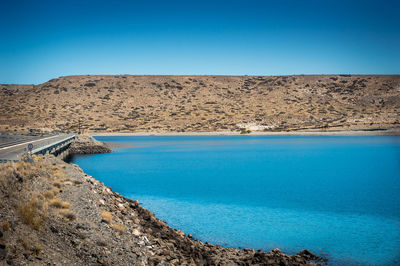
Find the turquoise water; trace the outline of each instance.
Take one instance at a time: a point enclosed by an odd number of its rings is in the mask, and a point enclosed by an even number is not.
[[[195,238],[228,247],[245,247],[267,251],[277,248],[292,254],[304,249],[326,255],[331,265],[391,265],[400,263],[400,137],[275,137],[253,136],[150,136],[146,137],[95,137],[101,141],[119,143],[125,148],[117,148],[115,153],[73,157],[73,161],[89,174],[95,177],[126,197],[136,199],[171,226],[192,234]]]

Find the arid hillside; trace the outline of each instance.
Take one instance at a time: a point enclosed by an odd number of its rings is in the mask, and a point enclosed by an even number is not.
[[[184,131],[188,132],[207,131],[237,131],[244,128],[252,130],[271,131],[315,130],[338,130],[392,128],[400,127],[400,75],[385,76],[365,75],[234,76],[122,76],[71,76],[56,78],[40,85],[0,85],[0,130],[41,129],[45,128],[67,131],[77,131],[79,126],[87,132],[155,132]]]

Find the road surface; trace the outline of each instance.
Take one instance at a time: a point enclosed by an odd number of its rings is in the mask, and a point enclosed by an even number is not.
[[[19,160],[25,149],[28,150],[28,145],[31,144],[33,145],[33,150],[50,144],[64,139],[70,135],[64,134],[56,135],[39,137],[23,136],[19,136],[15,138],[2,138],[3,141],[0,144],[0,160]]]

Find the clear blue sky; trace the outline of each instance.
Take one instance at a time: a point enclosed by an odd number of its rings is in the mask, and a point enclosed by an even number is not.
[[[335,74],[340,73],[365,74],[400,74],[400,1],[300,0],[262,1],[251,0],[235,1],[201,0],[169,1],[165,0],[117,1],[30,0],[26,1],[10,0],[0,0],[0,83],[16,83],[37,84],[59,76],[79,74],[208,74],[231,75]]]

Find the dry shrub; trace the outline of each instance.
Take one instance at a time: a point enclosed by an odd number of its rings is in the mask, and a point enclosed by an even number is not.
[[[59,192],[60,194],[61,190],[55,187],[51,190],[49,191],[53,192],[54,196],[56,196]]]
[[[31,234],[27,234],[29,235],[25,235],[24,238],[19,237],[17,241],[17,242],[21,244],[23,248],[31,254],[37,256],[39,256],[42,250],[42,246],[38,242],[37,238]]]
[[[69,221],[75,220],[76,218],[75,214],[71,211],[70,210],[66,210],[64,209],[65,210],[60,210],[60,215],[64,218]]]
[[[57,182],[54,182],[53,184],[56,188],[61,189],[61,184]]]
[[[32,229],[39,230],[47,218],[47,214],[45,212],[47,208],[47,207],[42,199],[38,196],[29,199],[27,202],[20,205],[19,212],[23,222],[31,227]]]
[[[111,213],[109,212],[102,212],[101,217],[102,215],[103,220],[107,222],[107,223],[111,223],[113,218]]]
[[[51,171],[51,166],[50,164],[43,155],[41,155],[34,158],[36,168],[41,171],[42,176],[44,173],[46,177],[49,177],[49,171]]]
[[[19,174],[18,174],[12,164],[0,164],[0,191],[2,191],[9,195],[14,194],[15,192],[15,183]]]
[[[121,224],[111,224],[111,228],[112,228],[121,234],[125,232],[125,225]]]
[[[72,180],[69,178],[60,178],[53,181],[56,183],[64,183]]]
[[[47,199],[53,199],[55,195],[56,196],[59,192],[60,194],[60,189],[59,189],[55,187],[53,187],[53,188],[43,193],[43,196]]]
[[[70,208],[70,204],[69,202],[65,202],[58,199],[54,199],[50,201],[50,206],[61,209],[66,209]]]
[[[4,231],[8,231],[11,227],[11,226],[8,220],[3,220],[2,225],[2,227]]]
[[[16,166],[16,170],[20,173],[25,177],[28,178],[32,178],[36,177],[40,175],[42,171],[36,164],[34,161],[30,162],[28,162],[21,160],[22,161],[18,161]]]
[[[55,195],[53,192],[54,191],[47,191],[43,193],[43,196],[47,199],[53,199]]]
[[[65,171],[63,170],[67,167],[64,165],[59,166],[57,165],[53,165],[51,168],[52,175],[60,179],[60,178],[64,178],[66,175]]]

